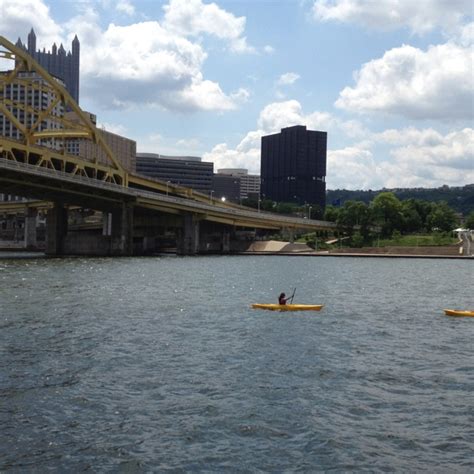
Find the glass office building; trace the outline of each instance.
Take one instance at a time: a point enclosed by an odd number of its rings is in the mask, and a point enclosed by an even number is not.
[[[262,137],[261,148],[261,198],[281,202],[292,202],[300,204],[318,204],[323,210],[325,206],[327,146],[327,132],[306,130],[306,126],[299,125],[281,129],[280,133]]]

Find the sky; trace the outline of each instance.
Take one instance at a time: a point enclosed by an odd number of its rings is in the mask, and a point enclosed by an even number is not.
[[[54,41],[69,50],[76,33],[81,43],[80,107],[97,115],[99,126],[137,141],[137,152],[197,156],[214,163],[214,168],[245,168],[259,175],[261,137],[295,124],[328,133],[327,189],[367,189],[460,186],[474,183],[474,3],[470,0],[220,0],[213,2],[202,0],[0,0],[0,34],[15,43],[19,36],[25,43],[32,26],[37,34],[37,47],[50,49]]]

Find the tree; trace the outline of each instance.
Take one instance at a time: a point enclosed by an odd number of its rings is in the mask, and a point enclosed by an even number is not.
[[[365,241],[369,236],[369,229],[372,222],[371,213],[369,208],[363,201],[346,201],[341,209],[340,209],[336,223],[350,235],[351,235],[357,230]]]
[[[432,204],[432,210],[428,216],[427,221],[428,229],[432,231],[437,230],[448,232],[452,230],[457,226],[458,222],[458,218],[454,211],[448,206],[446,202],[442,201],[441,202]]]
[[[391,237],[394,230],[401,230],[403,219],[401,202],[400,202],[393,192],[382,192],[375,197],[370,206],[374,216],[375,223],[381,227],[381,235],[384,237]]]
[[[324,220],[332,222],[336,222],[338,218],[338,215],[340,211],[340,208],[335,207],[331,205],[327,205],[325,211],[324,216]]]
[[[417,201],[413,199],[409,199],[402,202],[401,212],[403,217],[402,230],[407,233],[410,233],[422,231],[424,227],[424,223],[418,209]]]
[[[471,230],[474,230],[474,211],[472,211],[468,216],[464,224],[464,227]]]

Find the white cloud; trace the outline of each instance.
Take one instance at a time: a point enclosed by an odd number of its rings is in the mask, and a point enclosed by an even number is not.
[[[251,95],[248,89],[242,88],[240,88],[236,91],[231,93],[230,95],[231,99],[237,103],[244,103],[248,101]]]
[[[268,54],[272,54],[276,51],[275,50],[271,45],[265,45],[263,49],[264,53]]]
[[[127,132],[127,128],[124,126],[120,124],[111,123],[107,122],[99,122],[97,125],[98,128],[103,129],[109,132],[120,135],[125,136]]]
[[[456,33],[455,40],[461,45],[467,47],[474,45],[474,21],[467,24],[460,27]]]
[[[288,72],[288,73],[283,74],[279,77],[277,81],[277,85],[280,86],[290,85],[296,82],[300,77],[298,74],[292,72]]]
[[[135,8],[132,3],[128,0],[119,0],[116,5],[116,10],[127,15],[132,16],[135,14]]]
[[[248,169],[251,174],[260,174],[260,148],[253,148],[249,150],[242,151],[238,148],[234,149],[230,149],[227,144],[222,143],[215,146],[210,152],[203,155],[203,160],[214,162],[214,169],[229,168],[243,168]]]
[[[370,189],[405,187],[434,187],[445,185],[457,186],[474,182],[474,129],[464,129],[443,135],[432,129],[419,130],[413,127],[403,129],[392,129],[373,135],[373,141],[337,150],[328,150],[328,173],[327,180],[329,188]],[[377,143],[383,146],[376,151],[370,149]],[[380,155],[384,158],[374,158]]]
[[[0,34],[12,42],[15,43],[20,35],[23,42],[26,42],[26,36],[33,27],[37,36],[37,47],[41,48],[45,47],[50,49],[52,45],[55,41],[59,47],[62,39],[62,28],[51,18],[49,8],[42,0],[0,0]]]
[[[100,19],[97,8],[115,8],[126,14],[134,14],[134,7],[130,1],[95,3],[91,2],[79,3],[74,7],[78,13],[61,28],[51,19],[49,9],[42,0],[0,0],[0,31],[8,37],[20,30],[26,35],[33,24],[38,36],[38,46],[50,48],[53,41],[58,44],[66,37],[70,42],[76,33],[81,41],[81,98],[91,99],[105,108],[123,108],[148,106],[177,111],[224,111],[236,108],[238,104],[246,101],[250,95],[247,90],[241,88],[227,95],[216,81],[203,77],[202,69],[207,56],[202,45],[166,28],[156,20],[121,26],[110,24],[104,30],[100,25]],[[193,7],[190,13],[202,12],[200,18],[192,17],[196,33],[209,27],[212,33],[230,41],[232,47],[243,50],[246,38],[242,36],[245,26],[245,18],[237,18],[212,4],[206,6],[199,0],[188,2],[172,0],[167,8],[168,18],[179,23],[179,9],[185,11],[187,6]]]
[[[246,21],[245,17],[237,17],[221,8],[216,3],[205,4],[200,0],[170,0],[169,4],[164,6],[165,16],[163,25],[166,29],[182,36],[198,36],[204,33],[229,42],[231,50],[238,53],[242,53],[255,52],[255,49],[247,44],[247,39],[243,36]]]
[[[81,22],[83,28],[90,30],[81,44],[83,56],[89,58],[81,64],[83,76],[83,89],[85,93],[92,96],[106,107],[132,107],[138,105],[144,105],[179,111],[210,110],[223,111],[233,109],[242,97],[243,91],[235,97],[227,96],[216,82],[203,78],[201,70],[207,56],[201,46],[166,30],[157,22],[151,21],[122,26],[111,25],[103,32],[94,24],[93,11],[86,12],[88,22]],[[142,41],[145,36],[147,41]]]
[[[365,189],[373,189],[405,187],[436,187],[444,185],[456,186],[474,183],[474,129],[464,129],[443,135],[433,129],[421,130],[409,128],[400,130],[387,130],[373,137],[376,142],[385,146],[375,151],[370,148],[374,143],[359,144],[341,149],[328,151],[327,178],[328,188]]]
[[[397,145],[391,152],[398,165],[405,168],[411,167],[411,174],[422,175],[429,169],[432,177],[440,182],[446,182],[451,177],[448,184],[455,184],[461,182],[474,182],[474,130],[470,127],[443,135],[433,129],[419,130],[412,128],[400,130],[388,130],[376,136],[378,140]]]
[[[258,121],[258,127],[267,133],[272,133],[279,132],[281,128],[296,125],[305,125],[310,129],[325,130],[340,125],[340,122],[328,113],[318,112],[314,112],[310,114],[304,114],[300,103],[295,100],[290,100],[286,101],[272,103],[266,106],[261,112]]]
[[[384,179],[381,175],[381,169],[377,164],[371,151],[362,146],[355,145],[336,150],[328,150],[327,163],[327,175],[326,180],[328,189],[379,189],[383,187],[385,183]]]
[[[472,16],[472,0],[455,0],[451,1],[441,0],[425,0],[421,1],[403,0],[315,0],[313,7],[313,14],[315,19],[319,21],[337,21],[347,23],[352,22],[367,28],[382,30],[392,30],[407,27],[414,33],[422,34],[439,27],[446,31],[453,31],[470,13]]]
[[[207,80],[203,80],[200,74],[195,78],[193,78],[192,83],[182,90],[163,98],[162,103],[165,107],[173,109],[178,109],[183,111],[188,110],[216,110],[221,111],[235,109],[235,103],[232,99],[224,94],[217,83]]]
[[[472,67],[474,58],[472,49],[462,47],[454,43],[450,42],[445,44],[430,47],[425,51],[407,45],[387,51],[382,58],[373,60],[363,65],[356,75],[356,85],[342,90],[335,106],[357,112],[379,112],[402,116],[412,119],[460,119],[472,117],[472,105],[474,98],[472,83]]]
[[[191,138],[187,139],[181,139],[176,142],[177,147],[182,150],[184,149],[187,150],[191,150],[194,154],[196,149],[199,149],[202,145],[199,139],[195,138]]]

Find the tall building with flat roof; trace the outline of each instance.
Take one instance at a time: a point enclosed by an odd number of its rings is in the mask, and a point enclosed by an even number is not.
[[[240,199],[246,199],[250,197],[257,197],[260,192],[260,176],[258,175],[248,174],[248,169],[236,168],[227,168],[223,169],[218,169],[218,174],[226,175],[238,178],[240,179]]]
[[[62,80],[67,90],[77,103],[79,102],[79,81],[80,59],[80,43],[76,35],[72,42],[72,50],[67,52],[62,44],[59,47],[54,43],[50,52],[45,50],[41,51],[36,49],[36,35],[32,27],[28,35],[27,44],[23,44],[19,37],[16,45],[24,49],[45,69],[52,75]]]
[[[47,115],[37,124],[36,131],[52,130],[64,128],[61,121],[64,115],[64,104],[58,98],[57,93],[37,72],[19,71],[16,78],[0,87],[0,101],[10,113],[9,115],[0,112],[0,136],[19,140],[24,138],[23,133],[17,124],[27,127],[38,122],[41,113]],[[58,150],[62,148],[62,140],[50,137],[38,140],[36,144]],[[0,76],[7,77],[11,71],[1,71]],[[63,85],[59,79],[54,78],[59,83]]]
[[[280,133],[262,137],[261,148],[261,197],[279,202],[292,202],[300,204],[318,204],[323,210],[325,206],[327,145],[327,132],[306,130],[306,126],[299,125],[281,129]]]
[[[136,166],[137,173],[177,185],[191,188],[197,191],[208,193],[212,192],[213,176],[213,162],[203,162],[200,157],[184,156],[168,156],[151,153],[137,153]]]

